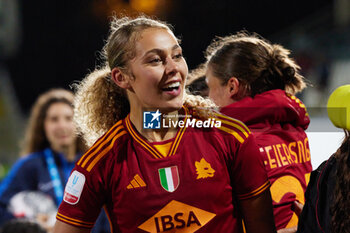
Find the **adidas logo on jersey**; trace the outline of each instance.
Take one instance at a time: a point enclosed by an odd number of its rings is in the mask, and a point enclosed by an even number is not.
[[[132,179],[130,183],[127,187],[127,189],[131,189],[136,188],[145,187],[146,185],[146,184],[138,174],[136,174],[133,179]]]

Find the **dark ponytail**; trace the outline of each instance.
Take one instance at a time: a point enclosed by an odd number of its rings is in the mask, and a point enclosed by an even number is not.
[[[303,77],[299,72],[300,68],[290,56],[290,51],[277,44],[272,44],[255,34],[251,35],[245,32],[239,32],[237,34],[215,40],[207,49],[207,64],[211,69],[214,75],[222,80],[222,84],[226,84],[231,77],[235,77],[241,82],[242,92],[246,95],[255,96],[256,94],[275,89],[281,89],[293,95],[306,87]]]

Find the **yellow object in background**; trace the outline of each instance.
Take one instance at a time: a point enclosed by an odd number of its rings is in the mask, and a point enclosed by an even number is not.
[[[331,95],[328,100],[327,107],[328,116],[331,121],[336,127],[345,129],[350,130],[350,84],[348,85],[344,85],[339,87],[335,90],[333,92]]]

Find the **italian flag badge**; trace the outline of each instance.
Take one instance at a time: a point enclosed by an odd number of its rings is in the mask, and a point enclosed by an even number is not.
[[[171,192],[175,191],[178,187],[179,183],[179,177],[178,170],[177,166],[171,166],[173,167],[169,167],[158,169],[160,180],[161,185],[166,191]]]

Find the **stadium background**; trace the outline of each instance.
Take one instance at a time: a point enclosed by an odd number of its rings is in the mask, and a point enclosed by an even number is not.
[[[310,139],[311,154],[314,167],[329,156],[338,146],[342,137],[341,131],[334,128],[327,118],[325,107],[328,96],[335,87],[350,82],[350,0],[277,1],[273,0],[258,1],[248,0],[244,1],[228,0],[76,0],[48,1],[0,0],[0,179],[18,156],[18,143],[23,136],[24,125],[31,106],[39,94],[53,87],[69,88],[70,84],[81,79],[98,64],[97,59],[108,29],[108,17],[113,14],[136,15],[142,12],[167,21],[175,27],[175,32],[182,40],[182,45],[190,70],[204,61],[203,52],[214,36],[223,36],[244,29],[258,33],[275,43],[280,43],[293,51],[292,55],[299,63],[305,76],[312,85],[299,96],[308,107],[312,120],[308,132]]]

